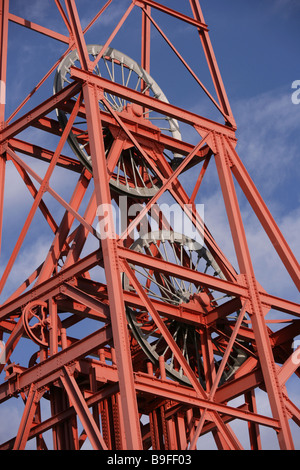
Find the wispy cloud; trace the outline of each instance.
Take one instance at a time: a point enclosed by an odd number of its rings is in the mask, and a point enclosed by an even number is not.
[[[121,17],[125,10],[124,9],[126,6],[124,1],[118,1],[111,4],[102,14],[94,24],[92,28],[94,32],[96,28],[102,32],[101,36],[103,36],[103,32],[101,29],[108,27],[112,27],[116,25],[118,21]],[[81,23],[83,30],[98,12],[101,6],[98,3],[95,10],[95,5],[90,5],[94,7],[94,10],[86,10],[86,2],[82,1],[77,3],[77,7],[81,14]]]
[[[296,302],[298,294],[291,279],[269,239],[262,227],[251,207],[247,205],[241,205],[241,212],[253,265],[257,279],[265,290],[272,294],[286,298],[293,297]],[[235,268],[239,271],[233,242],[225,208],[223,203],[222,196],[215,185],[216,190],[215,193],[205,200],[205,221],[221,249]],[[280,212],[273,213],[276,222],[296,256],[300,256],[299,244],[300,222],[300,209],[296,209],[281,215]]]
[[[300,256],[299,248],[300,216],[299,204],[300,200],[298,188],[300,175],[299,166],[299,124],[300,106],[294,105],[291,99],[292,90],[288,87],[278,89],[235,103],[235,108],[239,131],[239,140],[237,148],[239,154],[246,167],[268,206],[276,222],[297,258]],[[288,298],[289,293],[296,295],[293,289],[289,290],[290,279],[278,256],[251,209],[244,201],[242,207],[250,247],[258,278],[269,291]]]
[[[12,5],[14,9],[14,10],[18,11],[20,15],[24,15],[24,18],[29,19],[33,21],[43,20],[47,15],[47,11],[49,8],[49,6],[47,2],[42,2],[38,0],[35,0],[29,3],[30,2],[24,2],[21,0],[15,0]]]
[[[294,105],[291,99],[292,89],[288,87],[284,89],[279,89],[245,99],[241,99],[233,104],[233,109],[238,125],[238,139],[237,151],[247,170],[261,194],[279,227],[296,257],[300,257],[299,235],[300,231],[299,186],[299,149],[300,143],[298,126],[299,121],[300,105]],[[248,242],[257,279],[268,292],[287,298],[292,297],[297,302],[297,293],[294,285],[274,248],[251,207],[241,194],[241,190],[237,187],[237,192]],[[238,265],[219,181],[213,159],[210,164],[196,202],[204,203],[204,210],[205,222],[221,248],[234,267],[238,270]],[[182,176],[182,183],[187,187],[193,188],[198,173],[194,170]]]
[[[241,100],[234,104],[235,113],[238,124],[238,150],[249,171],[258,184],[262,183],[265,195],[275,194],[277,184],[282,183],[291,173],[291,167],[299,174],[299,167],[297,163],[299,152],[299,144],[298,127],[300,111],[300,107],[293,104],[291,99],[292,91],[289,87],[285,89],[274,90],[249,99]]]
[[[14,265],[1,296],[2,301],[6,300],[27,278],[44,260],[51,245],[51,237],[46,235],[41,235],[30,241],[30,236],[26,239]],[[1,276],[6,264],[2,263],[1,270]],[[11,254],[7,252],[6,255]]]
[[[10,5],[10,11],[15,14],[35,23],[45,26],[51,29],[58,30],[62,32],[66,32],[66,28],[62,19],[59,11],[56,7],[54,2],[35,0],[29,2],[25,2],[21,0],[14,0]],[[61,31],[63,27],[64,31]]]
[[[16,435],[20,421],[22,416],[22,412],[20,408],[15,404],[9,403],[3,403],[1,406],[0,423],[1,421],[0,430],[0,435],[1,443],[5,442]]]
[[[274,8],[282,13],[286,16],[288,16],[295,13],[296,12],[300,12],[300,5],[298,0],[275,0],[274,3]]]

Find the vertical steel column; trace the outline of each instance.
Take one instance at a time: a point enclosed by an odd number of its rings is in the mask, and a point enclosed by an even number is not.
[[[144,305],[151,315],[154,322],[164,336],[166,342],[174,354],[174,356],[182,368],[199,397],[207,398],[207,395],[187,360],[183,355],[179,347],[149,298],[141,286],[134,273],[129,265],[127,260],[123,260],[123,268],[132,285],[143,302]],[[225,439],[228,445],[232,450],[241,448],[239,441],[229,428],[223,421],[221,417],[217,412],[213,412],[213,420]],[[176,269],[174,265],[174,274],[176,274]]]
[[[83,89],[88,130],[89,136],[96,198],[98,206],[104,205],[108,215],[108,236],[102,233],[101,245],[107,284],[114,343],[119,380],[124,426],[128,449],[142,449],[142,443],[134,383],[129,341],[127,329],[127,325],[120,274],[120,267],[117,252],[116,241],[113,237],[115,232],[112,210],[110,190],[107,175],[107,168],[98,98],[98,90],[93,84],[83,83]]]
[[[249,422],[248,425],[249,436],[251,448],[253,450],[260,450],[262,449],[261,442],[259,426],[258,424],[253,422]],[[251,390],[245,394],[245,402],[248,406],[249,411],[252,412],[257,413],[255,394],[254,390]]]
[[[0,130],[2,129],[5,119],[6,83],[7,61],[7,54],[8,32],[8,27],[9,5],[9,0],[0,0],[0,53],[1,51],[0,60]]]
[[[142,11],[142,25],[141,48],[141,65],[144,70],[146,70],[146,72],[150,74],[150,31],[151,25],[149,17],[148,17],[144,11]],[[146,4],[145,9],[149,15],[151,11],[151,8],[147,5]],[[146,87],[145,82],[142,81],[142,92],[145,87]]]
[[[5,182],[6,164],[6,159],[5,155],[0,155],[0,255],[1,255],[2,235],[3,219],[4,199]]]
[[[45,174],[44,178],[42,180],[41,185],[35,197],[32,205],[17,241],[1,278],[0,283],[0,291],[1,293],[13,266],[18,254],[26,236],[33,219],[46,190],[49,184],[49,182],[68,136],[78,112],[81,101],[81,95],[77,100],[71,113],[70,118],[60,138],[59,142]]]
[[[13,450],[24,450],[26,445],[32,423],[35,413],[38,402],[42,395],[42,393],[35,389],[33,383],[29,390],[23,414],[14,445]]]
[[[151,8],[147,5],[144,6],[145,10],[142,10],[142,21],[141,44],[141,65],[144,70],[150,75],[150,60],[151,44],[150,35],[151,25],[150,20],[146,13],[150,14]],[[146,84],[143,79],[141,82],[141,91],[148,95],[149,95],[149,90],[146,89]],[[143,106],[143,115],[146,116],[149,111]]]
[[[95,393],[97,390],[97,385],[96,372],[95,367],[91,366],[89,372],[90,390]],[[93,418],[98,428],[100,429],[100,405],[101,404],[97,403],[92,406],[92,412]],[[103,437],[105,444],[107,443],[105,441],[104,436]],[[103,435],[103,431],[102,434]]]
[[[6,84],[7,58],[8,30],[9,1],[10,0],[0,0],[0,133],[3,128],[5,120]],[[1,253],[2,231],[3,219],[4,191],[5,183],[6,158],[0,151],[0,255]]]
[[[64,372],[61,376],[60,379],[70,399],[71,404],[73,405],[79,418],[80,419],[90,441],[92,445],[95,450],[106,450],[107,448],[102,436],[101,435],[92,416],[81,392],[74,377],[71,372],[69,372],[68,368],[64,366]],[[72,439],[74,443],[74,438],[72,435]]]
[[[231,109],[218,65],[215,56],[208,32],[204,30],[205,31],[199,31],[200,38],[203,46],[204,51],[210,71],[211,76],[217,93],[220,105],[225,113],[228,117],[228,120],[233,127],[237,126],[236,125]],[[198,0],[190,0],[190,2],[194,17],[196,19],[202,23],[205,23],[203,14]]]
[[[112,413],[110,409],[110,399],[105,399],[101,402],[100,406],[101,418],[102,434],[108,450],[112,450],[112,445],[113,437],[111,431],[111,419]]]
[[[218,173],[233,240],[241,274],[245,274],[248,288],[250,304],[248,312],[251,316],[252,326],[255,337],[259,358],[272,411],[274,418],[278,419],[282,430],[278,431],[278,441],[282,449],[293,449],[293,443],[291,433],[289,426],[281,388],[278,379],[269,337],[266,325],[264,318],[264,314],[255,277],[242,219],[230,167],[230,162],[226,150],[224,137],[216,135],[217,151],[215,158]]]
[[[227,361],[230,354],[240,327],[246,312],[245,310],[247,302],[246,300],[240,312],[238,317],[233,331],[225,350],[215,378],[211,388],[209,392],[208,399],[213,401],[215,393],[218,387],[223,373],[226,366]],[[206,409],[204,409],[202,413],[201,418],[198,425],[192,441],[190,447],[193,451],[196,447],[197,440],[201,433],[205,418]]]
[[[254,184],[247,171],[240,159],[237,153],[230,142],[225,137],[226,146],[233,164],[232,172],[244,193],[248,201],[256,215],[283,263],[299,291],[300,289],[300,270],[299,263],[278,227],[270,212]]]
[[[179,446],[177,447],[181,450],[186,450],[187,448],[187,437],[185,421],[184,413],[182,412],[178,412],[177,415],[177,424],[178,440]]]
[[[79,18],[76,6],[74,0],[65,0],[66,5],[69,17],[71,27],[73,35],[73,38],[75,42],[76,48],[77,49],[81,66],[84,70],[88,70],[90,62],[85,42],[83,33],[81,27]]]
[[[49,352],[51,356],[57,353],[58,351],[58,338],[59,334],[58,327],[58,320],[57,307],[56,303],[53,298],[50,298],[48,302],[49,307],[49,313],[50,323],[49,328],[50,332],[49,339]]]
[[[167,420],[167,425],[169,440],[169,449],[167,450],[178,450],[177,436],[176,434],[175,419],[173,415],[171,418]]]
[[[66,240],[75,218],[76,217],[67,210],[66,211],[57,230],[48,254],[44,261],[43,266],[36,282],[36,285],[41,283],[50,277],[53,271],[56,266],[62,251],[66,243]],[[92,177],[86,169],[80,176],[69,203],[70,206],[77,212],[83,199]],[[85,228],[81,226],[83,230]]]

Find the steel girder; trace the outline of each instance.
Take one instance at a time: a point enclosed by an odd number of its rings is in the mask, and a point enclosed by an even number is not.
[[[0,449],[23,449],[34,441],[36,449],[80,449],[87,440],[94,449],[176,450],[195,449],[202,436],[210,433],[219,449],[242,449],[241,438],[228,424],[236,421],[247,423],[250,449],[261,449],[260,426],[275,430],[280,449],[294,449],[290,420],[299,425],[300,412],[288,395],[285,383],[299,374],[299,353],[292,350],[293,340],[299,333],[300,306],[293,301],[269,294],[256,280],[233,178],[237,181],[295,285],[299,288],[299,265],[236,152],[236,126],[198,0],[190,0],[191,15],[186,15],[152,0],[133,0],[95,58],[88,55],[85,34],[114,1],[108,0],[83,31],[74,0],[65,0],[65,7],[57,0],[54,6],[67,28],[67,36],[11,13],[8,0],[1,0],[0,23],[1,57],[0,80],[5,85],[10,52],[7,48],[10,21],[68,46],[63,57],[76,48],[79,62],[69,69],[71,84],[30,108],[31,99],[60,63],[59,59],[10,117],[5,119],[5,102],[1,101],[0,164],[0,235],[5,221],[5,184],[7,166],[14,167],[34,201],[8,259],[5,244],[0,245],[5,264],[0,281],[0,288],[5,298],[0,308],[0,329],[2,340],[0,402],[2,406],[13,397],[22,397],[24,407],[16,435],[0,445]],[[108,78],[93,72],[105,57],[106,51],[133,11],[141,10],[141,66],[146,75],[150,73],[150,29],[155,28],[218,111],[224,122],[217,122],[151,96],[144,74],[139,89],[129,88],[124,80],[118,84],[111,72]],[[157,200],[168,193],[203,237],[206,249],[220,276],[195,269],[192,259],[170,236],[168,240],[179,263],[163,256],[160,250],[166,239],[161,237],[158,246],[151,237],[132,248],[133,234],[149,212],[159,225],[159,233],[163,234],[168,222],[157,211]],[[221,250],[196,209],[195,201],[213,158],[215,162],[239,269],[238,273]],[[156,11],[196,28],[199,35],[217,98],[210,93],[155,20]],[[7,293],[8,280],[26,243],[39,209],[53,239],[41,263],[17,286]],[[138,213],[127,217],[125,229],[117,235],[112,207],[121,207],[121,195],[109,184],[116,168],[120,169],[127,157],[132,169],[122,167],[129,205],[140,203],[125,183],[139,176],[145,187],[150,185],[149,174],[159,182],[156,194],[145,199]],[[170,136],[143,117],[150,111],[194,128],[199,138],[196,145]],[[85,167],[84,161],[62,153],[71,131],[82,146],[89,149],[92,173]],[[68,201],[53,186],[55,168],[60,168],[75,181]],[[200,169],[194,188],[185,189],[180,177],[191,168]],[[284,323],[274,320],[276,330],[272,330],[265,316],[272,309],[287,315]],[[21,132],[35,129],[43,133],[45,145],[26,139]],[[260,393],[266,393],[271,411],[269,415],[257,411]],[[69,115],[65,127],[50,114],[55,108]],[[49,194],[63,211],[60,223],[48,199]],[[98,209],[106,206],[106,229],[110,236],[101,237],[103,216]],[[198,342],[191,346],[179,336],[179,332],[194,335]],[[33,161],[46,163],[46,173],[41,177]],[[182,287],[185,282],[197,288],[188,297]],[[165,152],[182,155],[178,162],[167,160]],[[218,304],[213,293],[221,293],[227,300]],[[149,285],[154,282],[161,294],[152,295]],[[88,237],[95,239],[98,247],[89,248]],[[87,123],[84,131],[76,122],[77,117]],[[85,330],[86,320],[93,322],[92,332]],[[30,110],[15,119],[26,103]],[[142,161],[147,171],[138,170],[136,161]],[[59,140],[57,146],[51,150],[52,136]],[[51,443],[43,434],[52,429]],[[236,398],[243,402],[235,407],[231,401]],[[117,110],[116,103],[131,103]],[[43,412],[46,402],[50,411],[46,417]],[[144,284],[139,269],[147,273]],[[34,234],[38,237],[40,227],[34,226]],[[112,146],[107,144],[108,137],[113,138]],[[112,60],[113,66],[125,66]]]

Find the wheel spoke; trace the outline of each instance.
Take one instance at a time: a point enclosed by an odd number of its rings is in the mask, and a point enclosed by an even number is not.
[[[93,71],[94,74],[136,91],[140,91],[168,103],[164,94],[156,82],[141,68],[139,64],[124,54],[110,47],[97,63]],[[110,181],[110,186],[120,192],[141,198],[148,198],[155,195],[161,183],[156,184],[157,177],[147,164],[142,155],[138,155],[138,165],[133,156],[129,155],[125,150],[120,156],[127,154],[121,165],[125,178],[120,178],[120,165],[117,165]],[[70,70],[73,65],[80,67],[78,54],[75,49],[67,55],[59,65],[54,84],[54,93],[58,92],[67,85],[72,82]],[[81,134],[77,135],[71,132],[68,139],[72,149],[81,162],[92,172],[92,161],[89,153],[89,145],[80,143],[80,138],[87,130],[87,124],[85,120],[80,124],[85,126]],[[113,110],[119,112],[128,111],[127,100],[105,90],[104,97]],[[171,118],[160,117],[161,122],[168,123],[167,131],[171,133],[176,139],[181,139],[179,128],[176,121]],[[88,45],[87,49],[90,56],[96,58],[102,49],[102,45]],[[62,110],[57,110],[58,118],[64,129],[68,119],[68,113]],[[104,103],[99,100],[99,109],[109,112]],[[142,80],[144,84],[143,90],[140,90]],[[147,111],[147,120],[149,120],[149,111]],[[162,128],[166,129],[165,123]]]
[[[131,248],[138,251],[180,266],[185,266],[192,270],[199,270],[201,265],[204,272],[213,275],[220,273],[219,267],[205,247],[182,235],[163,231],[152,232],[135,241]],[[200,285],[195,285],[191,280],[187,283],[175,275],[168,275],[152,269],[134,266],[135,273],[141,277],[140,282],[149,297],[175,305],[189,302],[193,295],[208,295],[213,305],[218,305],[227,295],[216,296],[206,288]],[[136,319],[134,331],[137,340],[152,362],[159,362],[159,356],[164,356],[166,372],[169,376],[184,383],[189,385],[189,380],[184,371],[182,364],[178,363],[173,351],[161,332],[156,328],[154,336],[152,331],[144,332],[144,323],[139,321],[133,310],[128,307],[127,312],[130,324],[132,322],[131,317]],[[164,323],[172,335],[174,341],[180,349],[182,355],[197,376],[200,383],[205,388],[207,379],[203,365],[201,337],[199,331],[193,326],[178,320],[168,321],[164,319]],[[227,380],[243,362],[248,357],[244,347],[240,348],[237,340],[229,356],[222,378],[221,382]],[[226,349],[228,335],[208,330],[210,340],[213,345],[213,352],[216,370],[217,369]],[[241,351],[245,354],[242,358]],[[155,290],[159,289],[160,294]]]

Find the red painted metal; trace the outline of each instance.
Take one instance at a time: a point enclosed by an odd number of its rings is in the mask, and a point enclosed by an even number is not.
[[[261,427],[273,431],[281,449],[294,449],[291,421],[300,426],[300,411],[288,395],[286,382],[299,376],[299,349],[292,351],[293,341],[299,334],[300,305],[295,302],[266,292],[256,279],[233,180],[234,176],[295,285],[300,287],[299,265],[236,152],[236,125],[214,53],[199,1],[185,1],[191,10],[191,17],[153,0],[132,0],[113,31],[104,40],[104,48],[93,58],[88,54],[85,35],[114,1],[107,1],[83,31],[75,0],[66,0],[65,7],[57,0],[54,5],[67,31],[66,35],[9,12],[9,0],[0,0],[1,97],[7,74],[9,22],[66,45],[66,51],[5,121],[5,102],[0,102],[0,243],[3,268],[0,283],[3,299],[0,309],[0,332],[5,344],[0,361],[0,410],[13,396],[24,400],[22,416],[14,437],[0,444],[0,449],[24,449],[28,446],[38,449],[78,450],[87,445],[99,450],[196,450],[203,437],[210,434],[218,449],[242,449],[246,432],[234,431],[231,423],[245,423],[248,433],[248,448],[262,450]],[[141,13],[141,66],[151,76],[151,28],[155,28],[183,67],[219,112],[223,124],[151,96],[145,79],[134,88],[92,72],[106,56],[106,50],[136,10]],[[197,210],[196,201],[213,160],[216,164],[220,193],[223,197],[239,268],[238,273],[221,250]],[[157,203],[167,191],[204,239],[205,246],[216,273],[196,268],[192,257],[193,245],[175,244],[172,229],[169,239],[165,233],[169,226],[166,216],[159,213]],[[155,19],[157,10],[161,18],[170,17],[196,28],[215,90],[209,91]],[[5,192],[8,165],[14,169],[34,201],[12,247],[1,232],[8,227]],[[19,254],[28,250],[26,242],[39,212],[53,239],[39,266],[29,266],[33,271],[9,292],[8,281],[17,264]],[[157,177],[157,193],[142,200],[144,204],[135,215],[125,214],[126,225],[117,233],[112,207],[123,208],[121,195],[110,183],[113,177],[142,181],[145,187]],[[76,48],[80,66],[70,67],[71,83],[53,96],[50,85],[47,97],[18,118],[14,118],[47,81],[62,59]],[[198,145],[171,136],[146,119],[150,110],[194,128],[198,136]],[[70,131],[90,153],[92,174],[82,160],[68,155],[65,144]],[[149,213],[159,226],[160,239],[154,242],[149,233],[145,243],[139,239],[132,245],[134,234]],[[54,186],[57,167],[74,183],[68,202]],[[27,141],[21,133],[25,130],[43,132],[44,142]],[[185,186],[181,178],[192,167],[198,176],[194,185]],[[265,392],[272,414],[259,410],[260,393]],[[69,114],[64,127],[51,113],[56,108]],[[126,195],[128,208],[141,202],[129,189]],[[272,309],[285,315],[283,321],[265,316]],[[174,261],[163,251],[167,240],[173,249]],[[103,236],[103,214],[98,208],[105,206],[107,236]],[[34,163],[42,161],[47,168],[41,177]],[[166,151],[183,157],[180,161],[168,161]],[[138,167],[132,156],[133,148],[145,167]],[[62,214],[60,221],[50,201],[50,195]],[[131,104],[120,109],[113,104],[125,100]],[[87,123],[84,132],[76,122],[77,117]],[[52,150],[52,136],[59,140]],[[228,297],[222,303],[217,300],[219,295]],[[237,406],[231,401],[236,398],[240,400]],[[35,236],[41,233],[35,224]],[[146,225],[151,230],[149,218]]]

